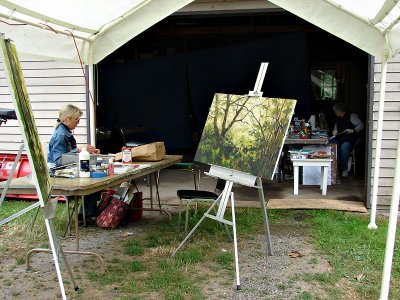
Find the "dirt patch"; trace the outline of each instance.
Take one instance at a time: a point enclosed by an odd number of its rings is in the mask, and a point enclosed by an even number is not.
[[[245,238],[238,236],[241,290],[237,292],[236,285],[234,267],[229,270],[225,269],[210,268],[201,263],[194,264],[190,270],[186,270],[188,274],[195,272],[204,279],[198,285],[206,299],[288,299],[299,298],[305,292],[322,299],[327,298],[325,290],[307,279],[312,274],[323,274],[330,271],[329,262],[316,251],[311,241],[309,227],[302,225],[290,225],[282,224],[271,226],[271,230],[274,256],[267,256],[266,237],[262,232],[255,233]],[[55,269],[49,254],[42,253],[34,254],[31,260],[31,270],[27,272],[23,261],[12,259],[12,253],[0,256],[1,279],[0,290],[1,299],[60,299],[60,294]],[[82,251],[93,251],[101,255],[108,266],[112,265],[112,261],[116,259],[129,261],[133,259],[124,253],[124,244],[129,236],[133,235],[139,239],[145,239],[146,233],[151,225],[166,217],[156,214],[146,214],[143,221],[118,230],[110,231],[100,229],[96,227],[83,228],[80,246]],[[75,292],[69,276],[64,270],[63,275],[67,294],[70,299],[116,299],[122,296],[118,279],[112,284],[105,287],[101,282],[90,280],[87,272],[98,274],[100,269],[100,262],[93,256],[71,255],[67,257],[80,289]],[[157,247],[145,249],[144,257],[169,257],[176,244],[168,247]],[[160,299],[160,294],[151,292],[140,294],[140,299]],[[233,244],[221,242],[221,251],[233,252]],[[66,249],[74,249],[75,245],[74,239],[62,241]],[[298,251],[301,256],[294,258],[288,256],[291,251]],[[347,299],[356,299],[349,294]],[[121,281],[125,275],[121,273]],[[299,215],[300,220],[304,218]]]

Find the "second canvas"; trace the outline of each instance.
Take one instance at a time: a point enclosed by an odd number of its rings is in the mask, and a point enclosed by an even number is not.
[[[272,178],[273,174],[284,140],[286,132],[294,111],[296,100],[225,94],[215,94],[196,154],[195,161],[207,164],[220,166],[266,178]]]

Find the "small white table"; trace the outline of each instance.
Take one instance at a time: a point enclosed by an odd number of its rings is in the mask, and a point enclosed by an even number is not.
[[[292,158],[293,167],[294,175],[294,195],[298,195],[299,170],[300,165],[301,166],[317,166],[321,167],[321,180],[320,187],[322,191],[322,195],[326,195],[327,191],[328,171],[328,169],[331,164],[332,160],[331,158],[317,159],[300,159]]]

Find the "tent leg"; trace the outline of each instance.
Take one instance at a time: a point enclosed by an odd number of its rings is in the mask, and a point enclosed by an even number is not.
[[[374,172],[373,176],[372,195],[371,209],[370,222],[368,226],[369,229],[377,229],[376,220],[376,214],[377,200],[379,181],[379,175],[381,152],[382,137],[383,123],[383,119],[385,96],[386,85],[387,63],[387,57],[386,50],[384,56],[383,54],[381,73],[380,94],[379,101],[378,114],[377,135],[375,149]]]
[[[398,213],[400,190],[400,186],[399,182],[400,178],[400,132],[399,132],[397,152],[395,171],[394,182],[392,193],[390,211],[388,229],[385,253],[382,282],[381,285],[381,290],[380,299],[383,300],[388,299],[390,281],[394,248],[395,245],[396,231]]]

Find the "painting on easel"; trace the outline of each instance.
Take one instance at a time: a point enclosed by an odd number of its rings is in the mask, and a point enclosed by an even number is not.
[[[22,134],[26,150],[32,170],[33,179],[37,184],[39,197],[39,201],[42,201],[42,207],[49,198],[51,192],[51,188],[47,165],[43,152],[40,140],[26,87],[21,67],[14,44],[7,40],[1,39],[1,47],[4,54],[4,63],[10,87],[12,87],[12,97]]]
[[[195,161],[220,166],[266,178],[272,178],[290,121],[296,104],[296,100],[225,94],[215,94],[196,154]]]

